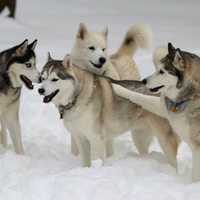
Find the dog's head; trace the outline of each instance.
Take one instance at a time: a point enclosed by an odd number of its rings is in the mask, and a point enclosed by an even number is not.
[[[85,24],[82,23],[79,25],[79,29],[76,38],[75,44],[73,49],[71,53],[72,62],[82,68],[86,70],[90,71],[94,73],[101,74],[105,71],[106,63],[108,58],[107,51],[107,38],[108,32],[107,28],[101,32],[97,33],[98,32],[89,32]]]
[[[199,57],[193,54],[183,51],[182,51],[178,48],[176,49],[170,42],[168,45],[168,51],[167,55],[158,62],[159,61],[156,61],[157,65],[157,69],[155,73],[143,80],[143,82],[150,90],[150,91],[155,93],[160,92],[170,87],[175,88],[179,91],[185,84],[187,82],[190,80],[194,79],[194,76],[198,73],[197,69],[200,70],[197,64],[198,61],[199,62]]]
[[[13,87],[22,87],[23,83],[28,89],[33,89],[33,85],[32,82],[34,82],[38,83],[40,80],[40,74],[37,69],[36,66],[36,56],[34,50],[36,46],[37,42],[37,40],[34,41],[30,44],[28,44],[28,40],[25,40],[24,42],[16,46],[1,53],[0,58],[1,56],[1,62],[3,62],[3,64],[0,73],[7,73]]]
[[[63,62],[60,60],[56,60],[52,59],[50,54],[47,62],[43,68],[41,75],[42,82],[42,86],[38,89],[39,94],[44,96],[43,101],[44,103],[48,103],[52,101],[55,105],[66,105],[72,101],[75,93],[76,87],[76,80],[72,70],[68,67],[64,67]]]

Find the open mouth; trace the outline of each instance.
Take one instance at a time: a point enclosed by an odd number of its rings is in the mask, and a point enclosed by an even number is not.
[[[59,90],[57,90],[55,91],[49,95],[44,97],[43,100],[44,103],[48,103],[51,102],[54,97],[58,94]]]
[[[153,88],[148,89],[152,92],[157,92],[162,88],[165,86],[163,85]]]
[[[96,64],[91,61],[90,62],[94,67],[98,68],[102,68],[103,65],[101,64]]]
[[[25,85],[28,89],[32,90],[34,87],[31,80],[24,75],[20,75],[20,78]]]

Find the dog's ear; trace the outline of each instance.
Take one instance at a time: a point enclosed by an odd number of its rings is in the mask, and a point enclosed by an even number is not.
[[[28,45],[28,48],[34,51],[37,44],[37,39],[35,39],[32,43]]]
[[[28,40],[26,39],[25,41],[20,44],[16,47],[16,55],[18,56],[22,56],[26,53],[28,46]]]
[[[48,52],[48,62],[52,60],[54,59],[52,58],[50,52]]]
[[[172,43],[168,43],[168,52],[171,58],[175,58],[174,57],[176,50],[174,46],[173,47]]]
[[[101,33],[102,33],[102,34],[105,38],[106,40],[108,36],[108,27],[106,26]]]
[[[68,53],[64,58],[63,62],[63,66],[66,68],[69,68],[67,67],[71,66],[71,61],[70,56]]]
[[[174,57],[173,64],[178,70],[183,71],[184,71],[185,67],[184,62],[184,60],[181,50],[178,48],[175,53]]]
[[[84,23],[80,23],[77,35],[77,38],[84,40],[85,36],[89,33],[88,32],[86,25]]]

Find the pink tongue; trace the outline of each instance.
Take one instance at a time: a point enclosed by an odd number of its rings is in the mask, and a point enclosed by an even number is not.
[[[25,76],[23,75],[21,75],[21,79],[22,79],[26,86],[27,87],[30,89],[33,89],[34,88],[31,81]]]

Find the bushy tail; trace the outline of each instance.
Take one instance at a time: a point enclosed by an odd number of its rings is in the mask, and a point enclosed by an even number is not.
[[[138,48],[142,48],[144,49],[150,47],[152,44],[152,31],[150,27],[150,26],[143,24],[138,24],[131,27],[126,34],[124,39],[118,51],[117,50],[117,55],[125,55],[130,56],[132,57]]]

